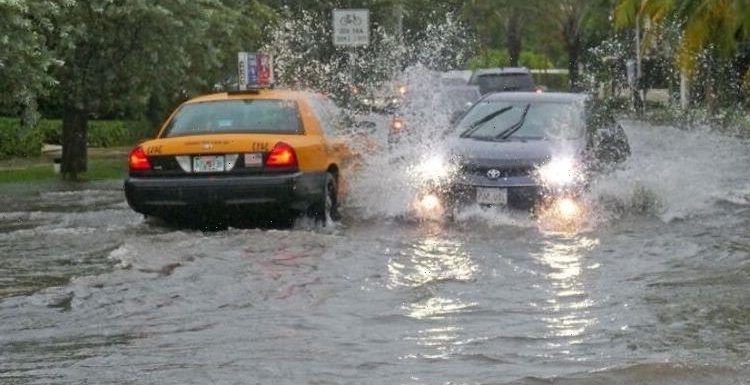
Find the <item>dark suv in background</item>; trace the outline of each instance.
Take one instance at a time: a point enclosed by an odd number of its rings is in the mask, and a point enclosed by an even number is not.
[[[532,92],[537,90],[530,70],[524,67],[508,67],[504,68],[495,68],[479,69],[473,72],[468,84],[478,86],[482,95],[494,92],[502,92],[523,91]]]

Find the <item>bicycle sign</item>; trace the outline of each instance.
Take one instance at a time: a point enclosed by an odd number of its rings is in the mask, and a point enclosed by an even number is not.
[[[369,44],[369,9],[333,9],[333,44],[336,46],[365,46]]]

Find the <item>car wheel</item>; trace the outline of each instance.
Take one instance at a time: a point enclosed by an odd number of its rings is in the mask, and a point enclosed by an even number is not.
[[[329,219],[336,222],[340,217],[338,210],[338,193],[336,180],[333,174],[329,173],[326,173],[323,193],[316,204],[313,205],[311,215],[318,223],[326,224]]]

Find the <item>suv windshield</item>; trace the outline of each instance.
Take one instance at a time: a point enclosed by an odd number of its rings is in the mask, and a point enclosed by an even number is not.
[[[182,106],[166,128],[165,135],[167,137],[202,134],[231,133],[265,133],[298,134],[302,133],[300,118],[296,102],[287,100],[227,100],[188,104]]]
[[[456,127],[458,131],[464,133],[462,137],[490,140],[515,139],[576,139],[582,135],[584,126],[583,106],[576,103],[548,102],[536,102],[532,103],[495,101],[483,101],[474,106],[459,123]],[[508,136],[503,135],[507,132]]]
[[[478,76],[477,83],[482,94],[493,92],[516,91],[534,91],[534,82],[530,74],[518,73],[510,73],[508,74],[487,74]]]

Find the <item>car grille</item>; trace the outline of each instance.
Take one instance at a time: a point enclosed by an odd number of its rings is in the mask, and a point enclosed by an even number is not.
[[[461,168],[464,175],[473,175],[485,177],[488,177],[488,172],[493,169],[499,171],[498,177],[493,179],[523,176],[528,176],[533,174],[534,170],[534,166],[518,166],[508,167],[509,166],[494,167],[469,165],[465,165]]]

